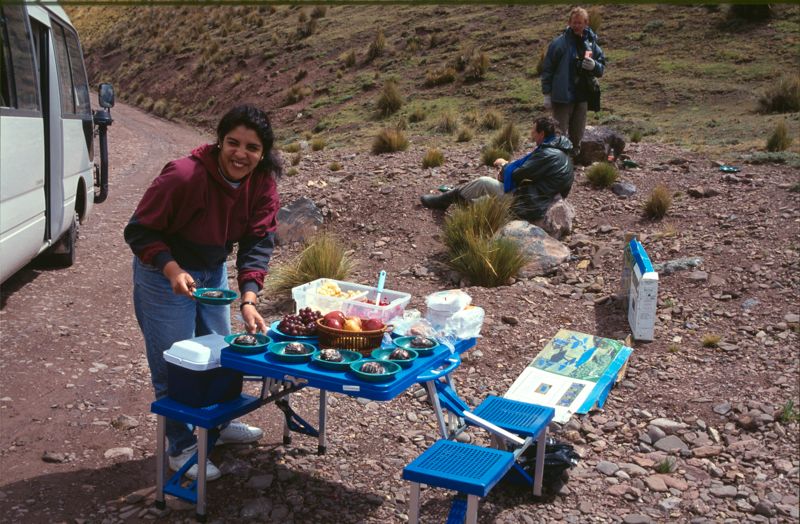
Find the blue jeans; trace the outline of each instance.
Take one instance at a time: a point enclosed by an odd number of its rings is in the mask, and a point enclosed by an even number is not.
[[[162,354],[176,342],[213,333],[224,335],[231,334],[230,306],[205,305],[186,297],[173,294],[169,281],[158,268],[143,263],[134,255],[133,264],[133,295],[135,314],[143,335],[156,399],[164,398],[168,391],[167,366]],[[168,454],[174,457],[197,442],[192,426],[176,420],[166,419],[166,435],[169,443]],[[223,264],[212,270],[186,270],[193,277],[198,287],[227,288],[227,267]]]

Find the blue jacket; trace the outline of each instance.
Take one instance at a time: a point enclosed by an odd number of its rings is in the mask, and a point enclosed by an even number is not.
[[[572,35],[572,30],[568,27],[565,31],[550,43],[542,67],[541,79],[542,93],[550,96],[553,103],[572,103],[576,101],[576,85],[579,75],[586,74],[596,77],[600,77],[604,74],[605,58],[602,50],[597,43],[597,35],[589,28],[584,29],[583,40],[584,49],[577,49],[575,43],[576,39]],[[594,70],[588,71],[578,67],[577,61],[578,57],[584,57],[584,50],[591,50],[595,64]]]

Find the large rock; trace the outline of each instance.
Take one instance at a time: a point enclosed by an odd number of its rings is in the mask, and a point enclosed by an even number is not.
[[[509,222],[500,232],[500,236],[514,240],[521,246],[524,253],[531,258],[531,262],[521,271],[521,276],[528,278],[549,273],[568,258],[570,254],[569,248],[559,241],[552,238],[541,228],[521,220]]]
[[[616,131],[608,127],[602,126],[587,126],[580,145],[580,153],[574,161],[579,164],[588,165],[600,161],[606,161],[611,154],[615,159],[623,152],[626,144],[624,138]]]
[[[276,243],[286,245],[295,242],[303,242],[317,232],[318,228],[323,222],[323,217],[321,212],[316,206],[312,200],[306,197],[301,197],[290,204],[281,208],[278,212],[277,217],[278,225],[276,235]]]
[[[557,195],[550,204],[542,222],[542,228],[553,237],[559,240],[572,232],[573,225],[573,221],[576,215],[573,206],[563,199],[560,195]]]

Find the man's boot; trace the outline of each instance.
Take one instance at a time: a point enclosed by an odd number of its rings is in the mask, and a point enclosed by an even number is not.
[[[460,194],[458,189],[454,189],[440,194],[432,194],[422,195],[420,198],[422,205],[427,208],[434,209],[445,210],[452,204],[460,200],[461,200]]]

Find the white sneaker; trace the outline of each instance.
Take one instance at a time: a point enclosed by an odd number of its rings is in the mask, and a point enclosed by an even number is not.
[[[232,421],[227,427],[221,430],[216,445],[237,444],[243,444],[255,442],[263,436],[263,432],[260,428],[248,425],[244,423],[236,421]]]
[[[197,444],[183,450],[182,453],[176,456],[169,456],[169,461],[168,459],[170,469],[177,471],[197,452]],[[208,458],[206,464],[206,481],[212,481],[221,477],[221,472]],[[196,464],[189,468],[185,474],[186,477],[192,480],[196,480],[198,475],[198,465]]]

